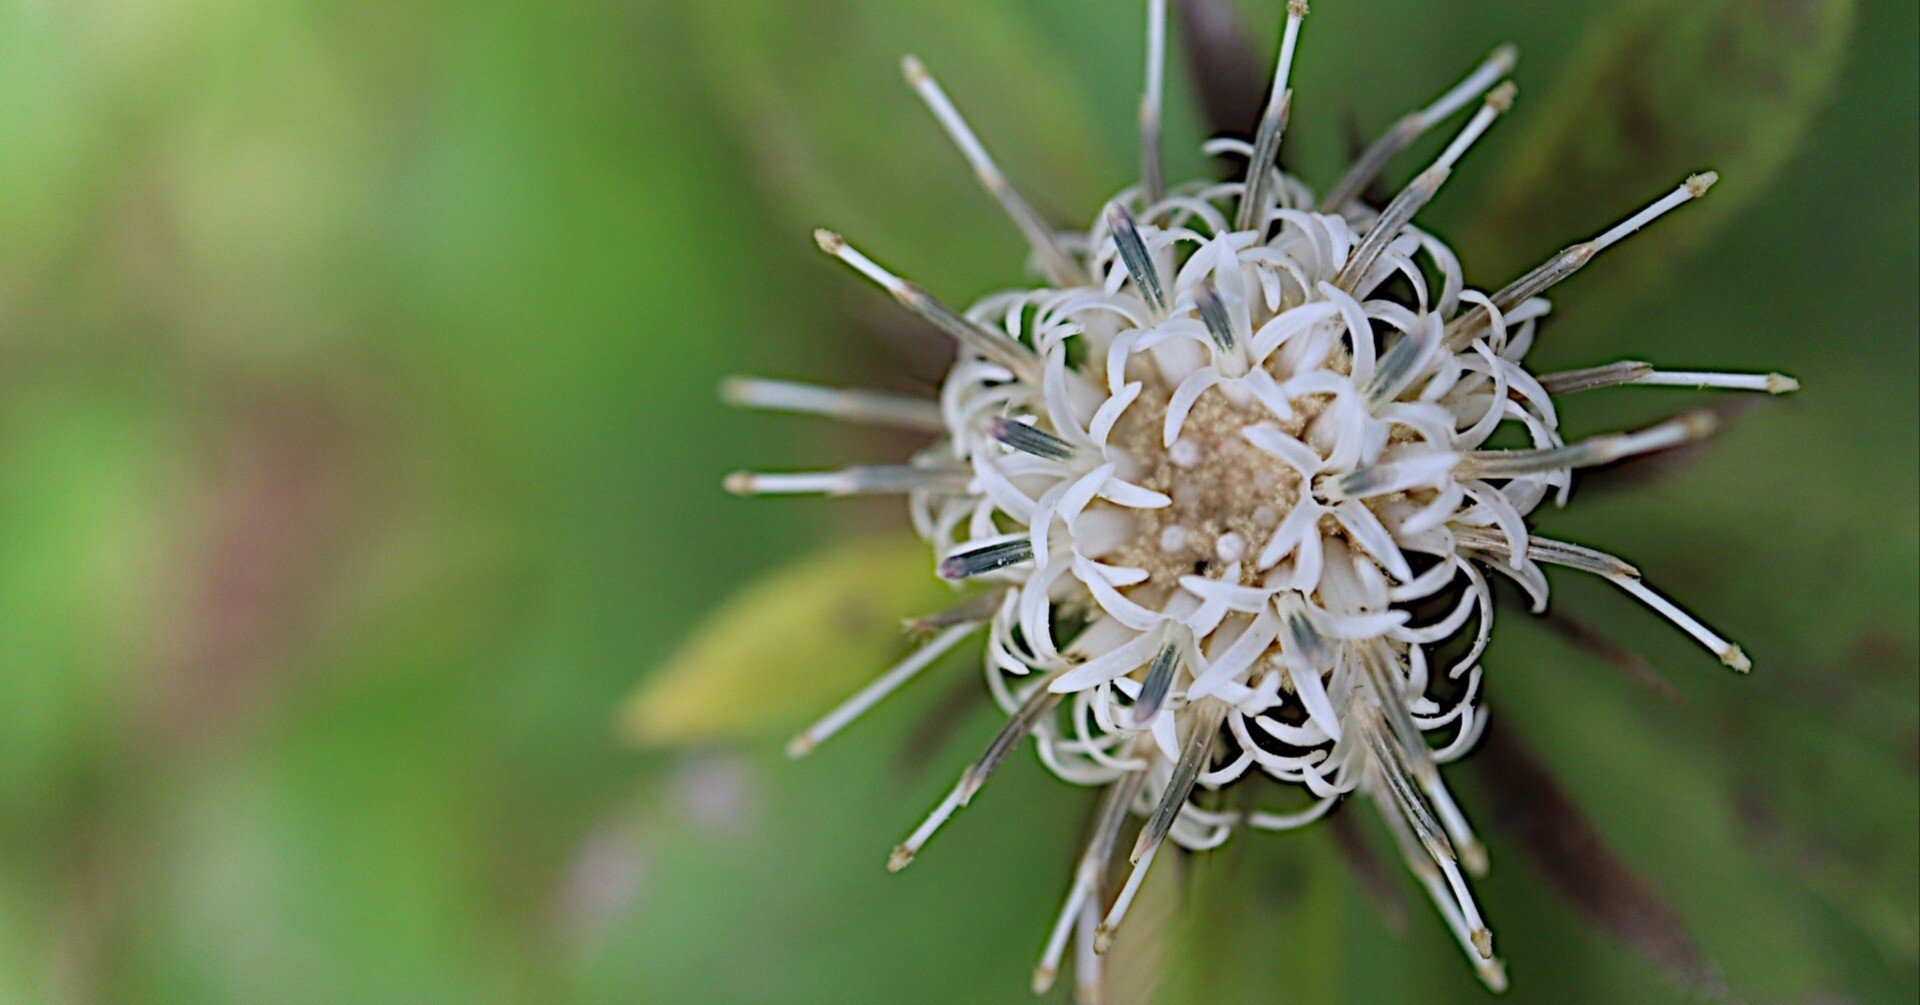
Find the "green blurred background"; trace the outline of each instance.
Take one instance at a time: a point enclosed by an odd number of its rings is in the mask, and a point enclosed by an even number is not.
[[[923,55],[1039,203],[1080,221],[1131,177],[1141,5],[1044,0],[344,3],[289,0],[13,0],[0,7],[0,1001],[28,1002],[1017,1002],[1057,902],[1086,799],[1020,755],[908,873],[889,878],[881,862],[994,726],[975,712],[911,764],[900,751],[948,684],[925,681],[804,763],[778,757],[785,732],[822,706],[735,695],[741,728],[696,744],[641,747],[622,732],[622,702],[735,587],[829,542],[902,521],[894,508],[722,498],[728,468],[825,465],[902,445],[809,422],[724,412],[712,389],[730,371],[911,388],[938,376],[937,347],[811,249],[808,228],[831,223],[954,302],[1020,280],[1018,243],[895,77],[899,52]],[[1915,5],[1893,1],[1746,3],[1324,0],[1304,36],[1288,156],[1323,186],[1343,162],[1349,120],[1370,134],[1453,78],[1499,40],[1520,44],[1522,100],[1427,215],[1487,286],[1705,166],[1726,177],[1694,219],[1625,246],[1568,286],[1537,356],[1546,369],[1625,358],[1796,374],[1807,390],[1759,405],[1684,472],[1542,515],[1548,532],[1617,550],[1748,647],[1757,670],[1738,680],[1605,584],[1558,576],[1554,599],[1648,654],[1685,699],[1669,702],[1518,616],[1503,619],[1488,663],[1492,710],[1531,737],[1621,856],[1656,882],[1744,1001],[1811,1003],[1915,1000],[1920,747],[1915,715],[1920,546]],[[1245,838],[1187,868],[1211,894],[1158,934],[1163,1001],[1480,1001],[1481,993],[1423,902],[1395,935],[1330,856],[1327,830]],[[1674,1000],[1658,969],[1583,922],[1495,829],[1493,876],[1480,887],[1523,1002]],[[1565,426],[1582,434],[1654,417],[1701,396],[1627,389],[1571,402]],[[1607,150],[1602,105],[1647,99],[1657,142]],[[1171,91],[1174,177],[1203,171],[1189,86]],[[1264,60],[1278,3],[1244,5]],[[832,695],[877,669],[862,656],[821,687]],[[1560,173],[1542,147],[1611,169]],[[1729,56],[1761,80],[1673,52]],[[1479,786],[1456,771],[1469,815]]]

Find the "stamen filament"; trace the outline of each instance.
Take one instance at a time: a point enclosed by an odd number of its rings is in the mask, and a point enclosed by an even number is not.
[[[721,398],[729,404],[740,407],[826,416],[843,420],[927,431],[944,431],[944,424],[937,403],[916,397],[874,390],[834,388],[779,380],[736,376],[727,378],[721,384]]]
[[[723,482],[726,491],[736,495],[797,495],[818,494],[834,497],[875,494],[893,494],[926,491],[953,493],[964,492],[972,476],[966,469],[942,467],[937,468],[902,465],[859,465],[835,471],[776,473],[754,472],[733,472]]]
[[[1038,359],[1029,348],[1000,333],[977,324],[881,266],[851,246],[838,234],[823,229],[815,231],[815,239],[822,250],[852,267],[885,290],[905,307],[933,324],[965,347],[1004,367],[1018,379],[1037,386],[1041,381],[1041,367]]]
[[[968,804],[1015,745],[1029,734],[1060,702],[1062,695],[1050,690],[1046,685],[1061,672],[1056,669],[1041,679],[975,762],[963,774],[961,785],[961,805]]]
[[[1336,212],[1360,196],[1391,160],[1428,130],[1452,115],[1493,85],[1514,68],[1518,52],[1512,45],[1503,45],[1497,49],[1462,81],[1424,108],[1404,116],[1370,145],[1326,195],[1320,207],[1323,212]]]
[[[1149,0],[1146,51],[1146,77],[1139,113],[1142,185],[1145,203],[1150,206],[1162,199],[1165,189],[1162,156],[1162,118],[1167,26],[1167,0]]]
[[[1696,410],[1639,431],[1599,435],[1567,446],[1529,450],[1475,451],[1462,456],[1458,470],[1469,478],[1510,478],[1605,464],[1629,457],[1668,449],[1705,438],[1717,429],[1718,421],[1711,412]]]
[[[1229,317],[1211,277],[1205,279],[1195,288],[1194,299],[1197,310],[1209,334],[1220,349],[1225,352],[1233,352],[1236,342]]]
[[[1559,395],[1600,388],[1633,384],[1653,386],[1752,391],[1778,395],[1798,390],[1801,384],[1793,378],[1777,372],[1764,374],[1697,371],[1660,371],[1641,361],[1624,361],[1601,366],[1545,375],[1539,381],[1549,394]]]
[[[1723,664],[1739,673],[1749,673],[1752,663],[1739,646],[1725,639],[1694,617],[1635,577],[1617,575],[1606,577],[1653,609],[1715,654]]]
[[[910,55],[902,59],[903,74],[966,159],[983,187],[998,201],[1029,242],[1044,273],[1055,285],[1063,287],[1084,285],[1087,280],[1083,269],[1061,244],[1052,229],[1025,198],[1010,184],[942,88],[917,58]]]
[[[1071,928],[1085,903],[1099,901],[1100,890],[1121,829],[1127,817],[1127,812],[1144,784],[1146,771],[1140,770],[1125,774],[1107,786],[1096,814],[1092,833],[1076,868],[1075,881],[1051,932],[1040,962],[1034,973],[1033,991],[1043,996],[1053,985]],[[1135,750],[1137,755],[1141,744],[1136,741]]]
[[[1227,711],[1227,704],[1217,699],[1207,697],[1192,707],[1186,739],[1167,786],[1153,814],[1142,829],[1129,857],[1132,862],[1139,863],[1163,841],[1189,796],[1200,772],[1204,767]]]
[[[947,628],[898,663],[884,672],[850,698],[794,737],[787,747],[787,756],[795,758],[805,756],[875,705],[898,689],[979,627],[981,622],[971,622]]]
[[[1116,203],[1109,210],[1108,223],[1124,266],[1133,280],[1141,295],[1156,315],[1165,315],[1167,303],[1158,270],[1132,217],[1123,206]]]
[[[897,873],[910,865],[919,852],[931,838],[963,804],[962,789],[965,783],[963,778],[936,806],[923,821],[890,855],[887,866],[889,872]]]
[[[1029,424],[1002,415],[990,420],[987,433],[996,440],[1013,449],[1044,459],[1067,461],[1076,456],[1077,448],[1069,442]]]
[[[1601,251],[1680,205],[1703,196],[1718,179],[1717,173],[1710,171],[1691,176],[1670,193],[1594,239],[1571,246],[1494,294],[1490,299],[1503,312],[1509,311],[1577,272]],[[1491,315],[1485,305],[1478,305],[1449,324],[1447,328],[1447,347],[1456,351],[1466,346],[1490,323]]]
[[[1510,109],[1516,90],[1511,81],[1498,87],[1486,97],[1481,108],[1429,168],[1421,173],[1387,205],[1335,278],[1334,284],[1345,291],[1354,292],[1392,241],[1437,192],[1449,177],[1459,158],[1490,126],[1495,118]]]
[[[1176,669],[1180,666],[1179,649],[1175,643],[1169,642],[1158,651],[1149,665],[1149,671],[1132,711],[1132,723],[1137,728],[1145,728],[1159,712],[1169,692]]]
[[[1290,114],[1292,97],[1288,82],[1302,22],[1309,11],[1305,0],[1290,0],[1288,14],[1268,103],[1256,131],[1253,152],[1248,164],[1245,184],[1236,214],[1235,229],[1241,231],[1251,230],[1260,222],[1259,215],[1264,209],[1269,176],[1275,163]]]
[[[995,571],[1032,559],[1035,555],[1028,534],[1019,534],[977,545],[969,546],[950,554],[939,563],[938,574],[943,578],[951,580],[965,579]]]

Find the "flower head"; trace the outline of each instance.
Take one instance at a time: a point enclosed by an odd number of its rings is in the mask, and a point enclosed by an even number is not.
[[[1696,174],[1620,223],[1489,294],[1466,287],[1455,253],[1412,221],[1514,99],[1512,50],[1503,46],[1432,103],[1402,118],[1320,197],[1276,165],[1294,96],[1287,83],[1307,8],[1291,3],[1269,100],[1251,144],[1221,138],[1204,149],[1246,163],[1239,178],[1162,187],[1158,140],[1166,3],[1151,0],[1141,118],[1143,182],[1113,197],[1085,234],[1056,233],[1010,185],[939,84],[916,59],[904,61],[906,78],[1028,241],[1042,286],[996,294],[957,312],[829,231],[818,244],[954,340],[959,353],[936,401],[757,380],[731,381],[726,395],[739,404],[814,412],[935,432],[938,441],[904,463],[811,473],[733,475],[728,488],[743,493],[903,494],[944,578],[979,586],[951,611],[926,619],[932,640],[794,741],[795,754],[812,749],[969,635],[985,629],[987,686],[1009,717],[1005,727],[891,859],[901,869],[1025,739],[1063,780],[1106,790],[1095,825],[1035,975],[1044,989],[1076,937],[1082,986],[1097,982],[1098,962],[1166,840],[1193,851],[1219,846],[1235,829],[1283,830],[1311,823],[1351,792],[1373,801],[1477,973],[1496,989],[1506,980],[1467,880],[1487,859],[1437,769],[1470,751],[1485,723],[1479,661],[1493,628],[1490,574],[1511,577],[1544,609],[1547,564],[1599,575],[1648,605],[1736,670],[1749,669],[1742,651],[1644,583],[1636,568],[1603,552],[1534,535],[1527,519],[1549,496],[1564,504],[1577,469],[1685,444],[1713,431],[1712,413],[1697,410],[1640,430],[1564,442],[1555,400],[1578,391],[1629,384],[1791,391],[1785,376],[1660,371],[1637,361],[1537,376],[1523,362],[1549,305],[1542,295],[1628,235],[1708,191],[1716,176]],[[1363,195],[1397,153],[1464,113],[1451,143],[1400,192],[1376,208]],[[1255,771],[1298,788],[1304,796],[1286,811],[1222,809],[1210,794]],[[1106,882],[1130,819],[1142,818],[1117,890]],[[1524,446],[1491,447],[1498,433]]]

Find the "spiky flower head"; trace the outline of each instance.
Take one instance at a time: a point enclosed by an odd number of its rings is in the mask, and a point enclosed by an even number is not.
[[[1506,978],[1467,880],[1487,859],[1437,769],[1469,752],[1485,725],[1480,658],[1493,628],[1489,575],[1509,576],[1544,610],[1547,564],[1599,575],[1646,604],[1739,672],[1749,668],[1742,651],[1643,582],[1634,566],[1596,550],[1534,535],[1527,519],[1549,496],[1564,504],[1576,469],[1682,445],[1712,432],[1712,414],[1697,410],[1644,429],[1565,443],[1558,432],[1558,397],[1628,383],[1783,392],[1796,386],[1783,375],[1667,372],[1637,361],[1537,376],[1523,362],[1549,305],[1541,295],[1633,232],[1708,191],[1716,175],[1698,173],[1616,225],[1489,294],[1466,287],[1455,253],[1412,221],[1514,99],[1512,49],[1503,46],[1432,103],[1400,119],[1320,198],[1276,162],[1294,98],[1287,82],[1307,8],[1290,4],[1269,100],[1251,144],[1218,138],[1205,151],[1246,162],[1238,180],[1161,186],[1159,132],[1165,0],[1149,0],[1147,83],[1141,104],[1142,182],[1112,198],[1086,233],[1058,234],[1008,182],[944,91],[917,59],[904,60],[905,77],[1030,244],[1041,287],[998,293],[956,312],[829,231],[815,235],[821,246],[954,340],[959,353],[936,401],[757,380],[730,381],[726,396],[742,405],[820,413],[929,431],[939,440],[906,462],[817,473],[735,474],[728,487],[739,493],[904,494],[941,577],[979,587],[953,610],[924,620],[932,640],[794,740],[795,755],[812,749],[972,633],[986,630],[986,687],[1010,717],[999,735],[891,858],[900,870],[1026,738],[1061,779],[1106,790],[1090,837],[1035,974],[1037,990],[1049,986],[1072,939],[1082,989],[1097,986],[1099,962],[1166,840],[1193,851],[1218,847],[1238,827],[1279,831],[1309,824],[1353,792],[1372,801],[1481,979],[1497,990]],[[1406,188],[1376,208],[1363,197],[1397,153],[1465,112],[1464,126]],[[1211,794],[1254,771],[1301,789],[1300,806],[1222,810]],[[1144,817],[1120,865],[1123,830]],[[1489,449],[1503,429],[1525,447]]]

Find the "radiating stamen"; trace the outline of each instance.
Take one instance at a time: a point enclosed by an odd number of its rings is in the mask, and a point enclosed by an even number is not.
[[[835,471],[778,473],[734,472],[726,477],[723,484],[728,492],[738,495],[781,495],[818,494],[834,497],[871,494],[892,494],[926,491],[949,493],[964,492],[972,475],[964,468],[924,467],[905,465],[858,465]]]
[[[1719,422],[1711,412],[1695,410],[1639,431],[1599,435],[1570,445],[1543,449],[1475,451],[1462,456],[1457,470],[1468,477],[1487,478],[1506,478],[1540,474],[1558,470],[1595,466],[1642,454],[1668,449],[1705,438],[1715,431]]]
[[[1314,482],[1314,493],[1323,501],[1330,504],[1353,499],[1363,499],[1436,484],[1449,477],[1460,461],[1460,455],[1451,452],[1435,451],[1398,460],[1382,462],[1342,474],[1318,476]]]
[[[951,607],[926,615],[906,619],[902,627],[911,632],[929,634],[960,625],[973,625],[990,620],[1013,588],[990,590],[973,594]]]
[[[1798,390],[1800,386],[1797,380],[1781,373],[1745,374],[1691,371],[1659,371],[1655,370],[1632,382],[1640,385],[1754,391],[1775,395],[1779,395]]]
[[[1439,777],[1432,755],[1423,738],[1423,734],[1414,722],[1401,689],[1401,678],[1395,660],[1377,639],[1357,645],[1356,653],[1390,732],[1401,746],[1409,773],[1424,788]]]
[[[1019,708],[1015,711],[976,761],[964,772],[959,790],[962,806],[967,805],[1007,755],[1023,739],[1057,706],[1063,696],[1046,687],[1061,671],[1055,670],[1037,682]]]
[[[1165,192],[1161,138],[1167,18],[1167,0],[1149,0],[1146,48],[1146,77],[1139,113],[1142,187],[1146,204],[1150,206],[1161,199]]]
[[[1329,192],[1320,204],[1321,212],[1337,212],[1362,194],[1389,162],[1426,131],[1447,118],[1492,86],[1515,66],[1517,52],[1512,45],[1503,45],[1497,49],[1466,78],[1426,107],[1405,116],[1367,148]]]
[[[1500,290],[1490,298],[1500,311],[1509,311],[1577,272],[1603,250],[1680,205],[1703,196],[1718,179],[1717,173],[1710,171],[1691,176],[1675,190],[1596,238],[1571,246]],[[1485,305],[1477,305],[1447,326],[1447,348],[1457,351],[1465,347],[1490,323],[1491,315]]]
[[[1168,307],[1158,271],[1132,217],[1125,208],[1116,203],[1109,209],[1108,222],[1124,265],[1143,298],[1157,315],[1163,315]]]
[[[1110,949],[1117,931],[1146,877],[1159,848],[1157,843],[1145,853],[1133,866],[1122,888],[1096,930],[1094,945],[1096,952],[1103,953]]]
[[[947,628],[907,657],[884,672],[853,696],[794,737],[787,747],[787,756],[797,758],[807,754],[900,687],[979,627],[981,621],[973,621]]]
[[[1483,877],[1487,874],[1489,863],[1487,850],[1474,833],[1436,770],[1422,784],[1436,812],[1454,844],[1457,854],[1468,873],[1476,877]]]
[[[1044,995],[1051,989],[1073,924],[1086,903],[1098,903],[1107,868],[1129,809],[1145,781],[1146,771],[1136,770],[1123,775],[1107,786],[1096,814],[1091,834],[1076,869],[1074,883],[1051,932],[1033,979],[1034,994]],[[1151,738],[1135,742],[1134,755],[1140,757]]]
[[[910,865],[918,853],[938,830],[963,804],[961,792],[965,783],[963,778],[942,800],[904,841],[893,849],[887,864],[888,871],[897,873]]]
[[[1056,235],[1027,200],[1010,184],[941,87],[916,57],[906,56],[902,61],[903,74],[969,163],[983,187],[999,202],[1029,242],[1045,274],[1053,284],[1062,288],[1085,285],[1087,280],[1083,269],[1059,242]]]
[[[944,431],[944,424],[937,403],[926,399],[874,390],[833,388],[778,380],[735,376],[726,378],[721,385],[721,396],[726,403],[740,407],[818,415],[851,421],[930,431]]]
[[[1190,727],[1181,757],[1174,767],[1171,778],[1153,815],[1142,829],[1130,856],[1133,867],[1122,889],[1098,927],[1094,943],[1096,951],[1104,952],[1111,946],[1114,936],[1137,894],[1166,836],[1191,790],[1210,752],[1227,710],[1226,703],[1209,697],[1190,707]]]
[[[1420,174],[1386,206],[1334,280],[1335,285],[1350,292],[1355,291],[1390,244],[1447,180],[1460,157],[1490,126],[1495,119],[1510,108],[1517,89],[1509,80],[1496,88],[1486,97],[1481,108],[1429,168]]]
[[[1132,723],[1137,728],[1145,728],[1160,711],[1170,691],[1175,672],[1180,665],[1178,644],[1169,641],[1155,655],[1149,665],[1149,671],[1132,711]]]
[[[967,546],[949,555],[939,563],[938,574],[944,579],[959,580],[981,575],[1033,559],[1033,550],[1029,536],[1023,533],[980,544]]]
[[[1193,295],[1197,310],[1209,334],[1222,351],[1232,352],[1236,344],[1230,319],[1213,281],[1210,277],[1205,279],[1196,287]]]
[[[1491,949],[1489,933],[1475,911],[1476,927],[1471,927],[1461,909],[1453,888],[1439,866],[1427,856],[1411,832],[1408,825],[1391,804],[1390,798],[1379,791],[1384,785],[1376,771],[1368,782],[1370,792],[1381,811],[1381,817],[1392,834],[1406,864],[1420,882],[1485,985],[1495,992],[1505,991],[1507,984],[1505,968],[1496,956],[1481,956],[1481,946]]]
[[[1532,560],[1581,570],[1602,576],[1643,602],[1709,649],[1728,667],[1743,673],[1751,671],[1751,662],[1740,647],[1728,641],[1644,583],[1639,569],[1618,557],[1578,545],[1529,535],[1526,556]],[[1455,527],[1455,539],[1462,548],[1484,552],[1503,559],[1510,555],[1510,547],[1504,535],[1481,528]]]
[[[1673,191],[1593,240],[1597,251],[1603,250],[1618,242],[1678,206],[1704,195],[1718,180],[1717,172],[1707,171],[1689,177]]]
[[[1539,383],[1548,394],[1557,396],[1584,391],[1634,383],[1655,371],[1650,363],[1636,361],[1621,361],[1600,366],[1552,373],[1539,376]]]
[[[1609,578],[1621,577],[1638,578],[1640,573],[1634,566],[1614,556],[1579,545],[1530,535],[1526,544],[1526,557],[1530,560],[1579,569]],[[1456,542],[1462,547],[1488,553],[1504,560],[1511,557],[1511,547],[1505,535],[1494,530],[1461,526],[1453,530]]]
[[[1011,448],[1040,458],[1063,461],[1071,460],[1077,454],[1077,448],[1069,442],[1012,417],[1000,416],[992,419],[988,425],[988,435]]]
[[[815,239],[822,250],[847,264],[880,286],[905,307],[933,324],[965,347],[1006,368],[1018,379],[1037,386],[1041,381],[1041,363],[1029,348],[1001,333],[977,324],[881,266],[851,246],[838,234],[823,229],[815,231]]]
[[[1424,325],[1407,333],[1381,356],[1372,375],[1362,390],[1362,399],[1370,410],[1394,399],[1417,377],[1432,351],[1438,348],[1442,333],[1436,320],[1433,325]]]
[[[1326,661],[1326,640],[1314,627],[1306,615],[1304,607],[1296,600],[1282,604],[1283,622],[1286,628],[1289,647],[1295,658],[1294,662],[1311,667],[1323,665]]]
[[[1153,814],[1144,826],[1129,856],[1131,862],[1137,863],[1164,840],[1191,792],[1199,773],[1204,769],[1228,708],[1224,702],[1214,698],[1206,698],[1191,707],[1189,727],[1179,760],[1175,764],[1172,775]]]
[[[1608,576],[1610,580],[1669,620],[1715,654],[1724,665],[1740,673],[1751,672],[1751,662],[1739,646],[1725,639],[1694,617],[1648,586],[1637,577],[1621,576]]]
[[[1390,795],[1394,806],[1444,877],[1461,914],[1462,927],[1473,956],[1481,960],[1492,960],[1492,937],[1479,912],[1459,866],[1458,853],[1417,783],[1414,775],[1402,761],[1404,747],[1384,735],[1389,730],[1378,715],[1362,722],[1364,736],[1373,755],[1372,763]]]
[[[1375,767],[1394,804],[1429,857],[1443,868],[1454,861],[1456,856],[1449,839],[1418,786],[1404,759],[1404,746],[1393,738],[1380,710],[1376,708],[1373,715],[1358,722]]]
[[[1290,0],[1287,20],[1278,57],[1269,100],[1257,129],[1242,196],[1236,213],[1235,230],[1250,230],[1260,223],[1260,215],[1265,206],[1266,190],[1290,115],[1292,95],[1288,82],[1302,21],[1308,12],[1306,0]]]

